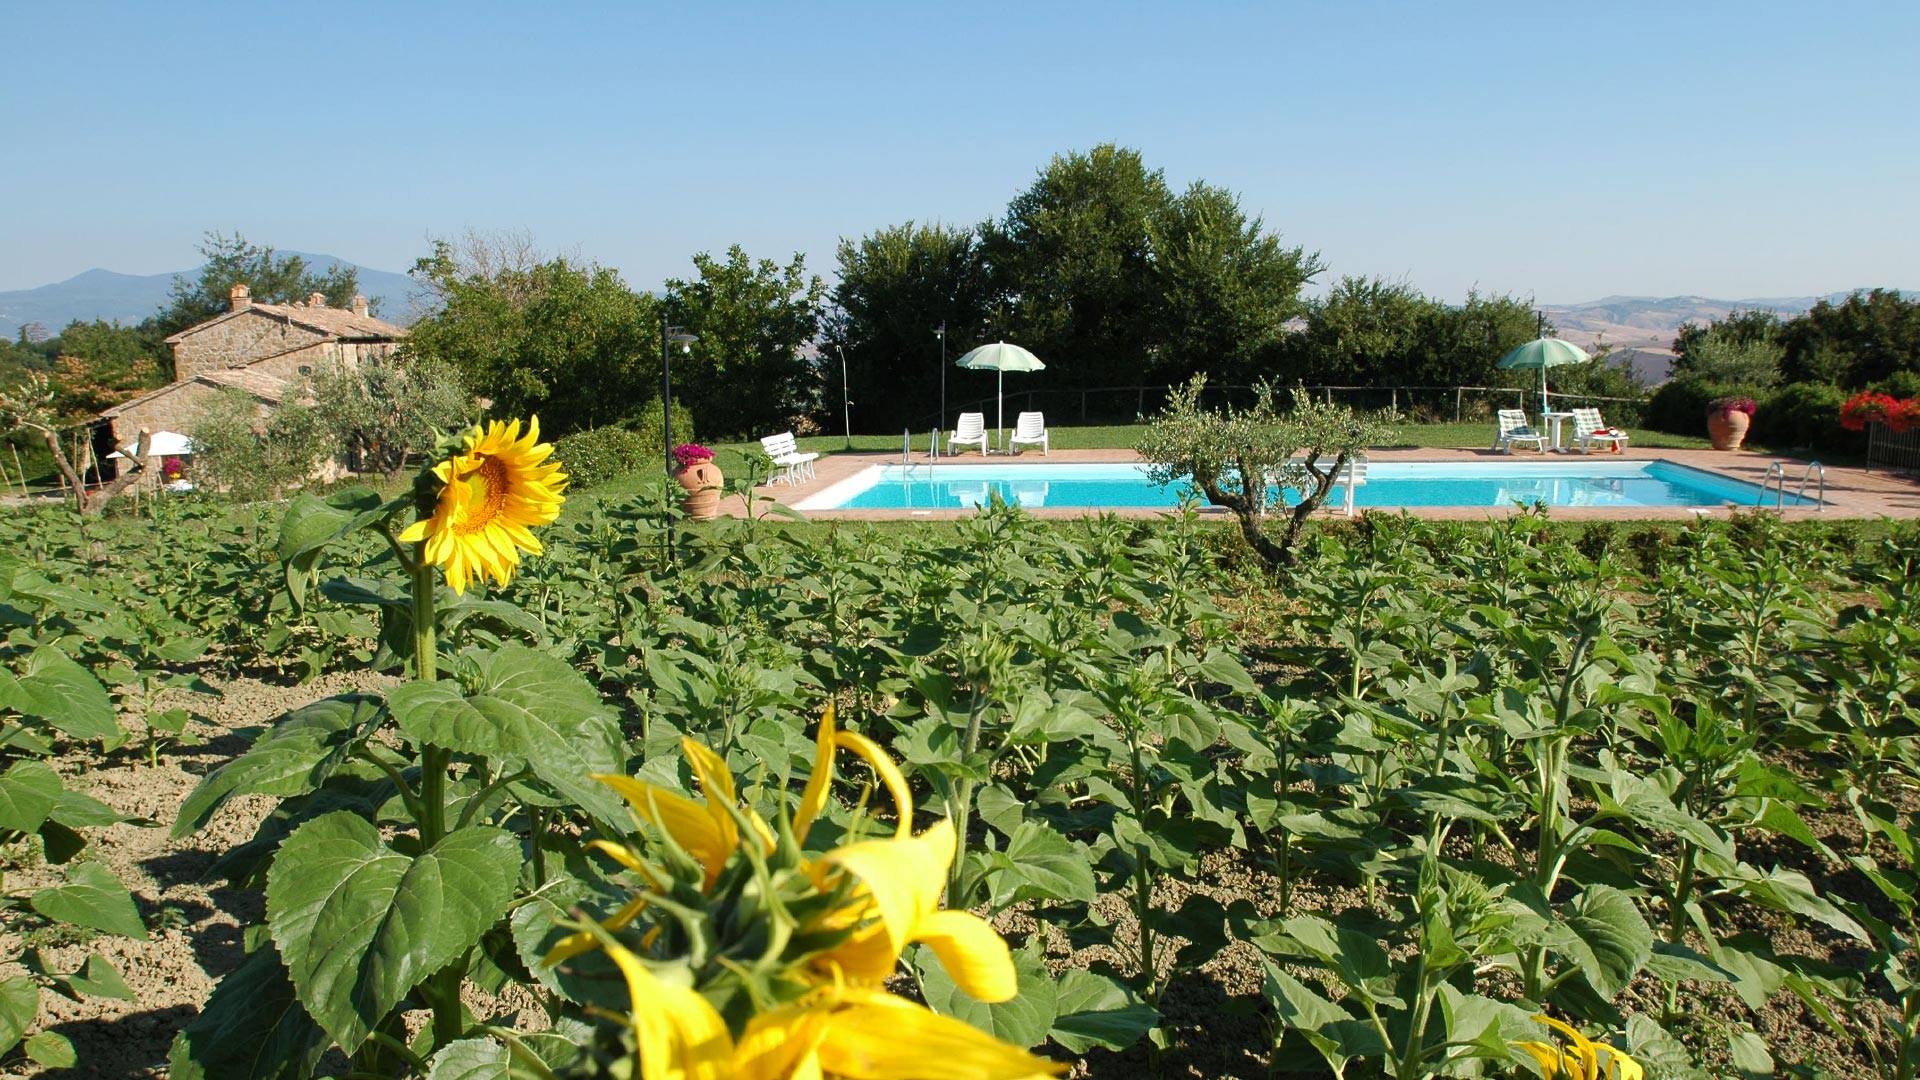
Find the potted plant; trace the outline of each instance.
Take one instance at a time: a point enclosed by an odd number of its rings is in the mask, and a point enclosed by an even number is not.
[[[1713,448],[1724,451],[1739,450],[1751,425],[1751,419],[1756,410],[1756,402],[1751,397],[1724,397],[1716,399],[1709,404],[1707,411],[1707,425]]]
[[[714,453],[711,449],[695,444],[683,444],[673,448],[672,455],[678,467],[673,475],[686,492],[682,504],[690,519],[700,521],[711,520],[718,516],[718,506],[725,478],[714,461]]]

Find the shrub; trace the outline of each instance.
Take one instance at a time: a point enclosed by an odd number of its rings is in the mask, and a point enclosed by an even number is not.
[[[1858,434],[1844,430],[1840,425],[1841,410],[1846,397],[1845,392],[1829,383],[1799,382],[1781,386],[1771,393],[1756,418],[1751,438],[1758,442],[1779,447],[1806,447],[1857,453],[1864,451],[1864,439]]]
[[[1736,384],[1718,383],[1683,375],[1665,383],[1654,392],[1647,405],[1644,423],[1649,428],[1676,434],[1697,435],[1705,431],[1705,418],[1710,403],[1717,399],[1729,397],[1757,397],[1756,388]]]
[[[638,434],[642,442],[647,459],[664,463],[667,445],[663,430],[660,399],[656,395],[624,420],[622,426]],[[691,412],[676,397],[672,404],[672,430],[675,444],[695,442],[695,430]]]
[[[603,427],[574,433],[555,442],[554,457],[560,461],[571,479],[571,487],[578,489],[589,488],[620,478],[650,464],[658,467],[659,463],[648,451],[643,438],[639,433],[620,427]]]

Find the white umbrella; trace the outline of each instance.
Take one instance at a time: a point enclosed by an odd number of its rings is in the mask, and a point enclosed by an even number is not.
[[[996,439],[1000,436],[1004,418],[1004,373],[1009,370],[1018,372],[1043,370],[1046,365],[1025,348],[1009,343],[1000,342],[977,347],[956,360],[956,366],[973,370],[993,370],[997,371],[996,418]]]
[[[164,430],[147,435],[145,455],[149,457],[166,456],[191,455],[193,451],[191,440],[184,435]],[[130,443],[123,448],[126,453],[118,450],[108,455],[110,459],[125,458],[129,457],[136,444]]]

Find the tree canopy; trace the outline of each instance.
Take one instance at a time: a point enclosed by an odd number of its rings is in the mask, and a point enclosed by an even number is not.
[[[785,268],[768,259],[754,260],[737,244],[720,260],[705,252],[694,256],[695,278],[669,280],[666,300],[674,322],[699,338],[689,352],[674,359],[674,394],[691,411],[697,429],[714,437],[769,434],[792,426],[795,418],[819,407],[822,389],[818,371],[801,353],[818,332],[825,289],[819,277],[806,275],[803,256],[796,254]]]
[[[497,415],[540,415],[543,431],[556,435],[626,420],[647,400],[658,352],[655,300],[629,290],[616,271],[563,258],[495,261],[471,258],[471,249],[438,240],[431,255],[418,261],[412,274],[444,302],[440,309],[415,324],[403,351],[407,357],[445,363],[476,393],[489,399]]]
[[[850,386],[860,388],[852,406],[857,428],[890,431],[922,426],[937,410],[942,380],[942,357],[949,364],[967,350],[988,340],[992,296],[976,229],[909,223],[880,229],[856,241],[842,238],[838,247],[838,282],[832,293],[834,308],[823,323],[824,360],[831,369],[844,354]],[[944,325],[945,347],[936,331]]]
[[[237,233],[230,235],[208,231],[199,249],[206,260],[197,278],[176,277],[172,283],[169,302],[157,313],[149,329],[160,339],[212,318],[230,309],[232,286],[244,282],[256,302],[289,303],[306,300],[314,292],[324,293],[330,307],[347,307],[358,288],[357,269],[340,264],[319,273],[299,255],[278,255],[272,247],[253,244]]]

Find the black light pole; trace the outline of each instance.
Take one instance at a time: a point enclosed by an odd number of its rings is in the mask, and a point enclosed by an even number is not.
[[[667,479],[673,481],[674,464],[673,451],[674,445],[671,430],[671,384],[670,365],[671,345],[679,344],[690,353],[690,344],[699,339],[695,335],[679,332],[680,328],[669,325],[669,312],[664,307],[660,314],[662,349],[662,396],[664,453]],[[671,514],[667,521],[667,547],[670,555],[674,548],[674,529]]]
[[[945,339],[946,327],[944,319],[938,328],[934,332],[941,342],[941,414],[937,429],[944,430],[945,426],[946,404],[946,356]]]

